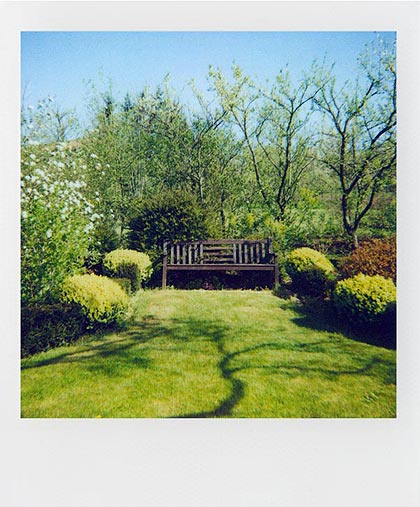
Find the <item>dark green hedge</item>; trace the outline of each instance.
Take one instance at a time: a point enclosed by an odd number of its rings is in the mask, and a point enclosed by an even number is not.
[[[208,213],[198,202],[193,194],[183,191],[175,191],[170,193],[162,193],[156,196],[142,201],[131,211],[130,230],[128,237],[128,247],[139,252],[147,252],[153,261],[160,257],[164,241],[187,241],[209,237],[208,226],[206,219]]]
[[[80,308],[75,305],[63,304],[38,304],[21,307],[21,356],[23,357],[40,352],[72,342],[79,338],[86,330],[86,320],[82,313]]]

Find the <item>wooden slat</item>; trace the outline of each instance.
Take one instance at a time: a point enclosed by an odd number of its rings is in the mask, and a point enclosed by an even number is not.
[[[188,246],[188,264],[192,264],[192,246],[190,243]]]
[[[167,270],[181,270],[202,271],[209,270],[232,271],[241,271],[239,270],[250,271],[254,270],[261,271],[272,271],[276,268],[274,264],[212,264],[206,264],[186,265],[179,264],[181,265],[167,265]]]
[[[233,257],[233,252],[229,251],[216,252],[212,251],[204,251],[203,253],[204,257],[208,257],[215,258],[222,256],[228,256]]]
[[[203,245],[204,252],[205,251],[215,251],[232,250],[232,245]]]
[[[222,240],[202,240],[184,241],[176,242],[176,244],[195,244],[200,245],[198,244],[207,245],[224,245],[241,244],[246,243],[250,244],[251,243],[253,244],[261,242],[261,240],[255,240],[243,239],[237,240],[233,239],[224,239]]]
[[[231,257],[210,257],[212,258],[206,257],[203,262],[206,264],[207,263],[212,263],[210,264],[217,263],[229,263],[233,264],[233,258]]]
[[[225,256],[233,256],[233,254],[232,250],[226,251],[210,251],[204,250],[203,252],[204,256],[214,257]]]

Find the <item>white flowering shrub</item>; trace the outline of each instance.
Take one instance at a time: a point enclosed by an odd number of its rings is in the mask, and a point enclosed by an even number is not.
[[[56,300],[65,277],[81,271],[84,260],[88,254],[94,225],[99,216],[94,213],[94,205],[84,197],[85,182],[81,174],[77,157],[65,144],[53,145],[27,146],[22,149],[21,213],[21,298],[23,303]]]

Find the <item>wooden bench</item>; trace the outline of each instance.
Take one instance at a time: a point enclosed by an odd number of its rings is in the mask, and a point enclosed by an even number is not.
[[[279,282],[278,255],[273,253],[271,238],[264,240],[235,240],[231,239],[215,240],[201,240],[175,243],[165,242],[163,246],[162,271],[162,289],[166,288],[168,271],[190,270],[201,271],[207,270],[228,271],[238,271],[242,270],[255,271],[273,271],[273,287],[277,286]]]

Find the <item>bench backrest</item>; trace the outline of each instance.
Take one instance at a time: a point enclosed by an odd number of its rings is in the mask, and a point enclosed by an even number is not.
[[[249,264],[270,264],[274,262],[272,243],[272,239],[258,240],[229,240],[199,240],[195,241],[171,243],[167,242],[164,243],[164,253],[167,257],[167,265],[175,265],[228,264],[236,265]]]

